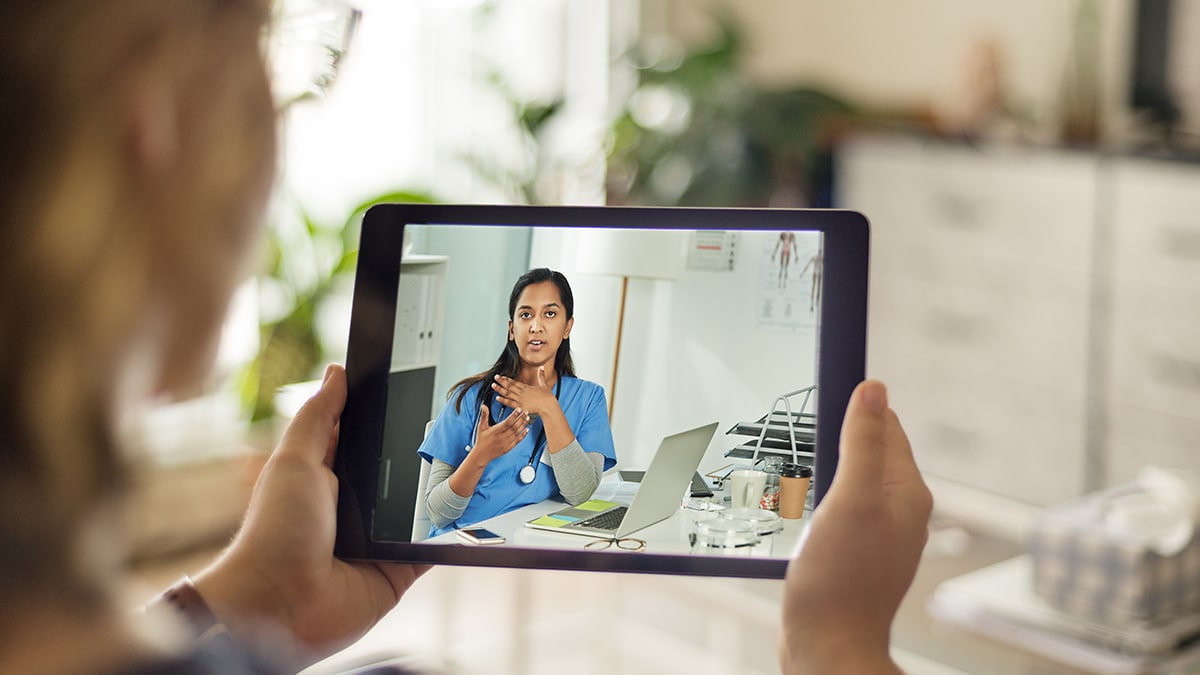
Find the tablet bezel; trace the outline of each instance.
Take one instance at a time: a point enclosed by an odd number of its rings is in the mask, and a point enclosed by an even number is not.
[[[835,474],[842,419],[851,391],[865,376],[869,244],[869,224],[863,214],[845,210],[805,209],[736,209],[665,207],[614,207],[381,204],[368,210],[363,219],[355,281],[346,362],[349,393],[341,421],[334,470],[339,483],[335,553],[340,558],[543,569],[608,571],[757,578],[783,578],[788,561],[784,558],[738,558],[668,554],[598,552],[501,546],[477,547],[374,541],[369,537],[378,478],[378,459],[382,443],[404,226],[432,224],[742,231],[815,231],[823,233],[823,279],[816,373],[818,418],[815,460],[815,500],[820,503]],[[360,494],[371,495],[367,501],[357,499]]]

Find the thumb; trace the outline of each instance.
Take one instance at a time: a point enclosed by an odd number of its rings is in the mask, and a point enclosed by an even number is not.
[[[489,418],[489,412],[487,406],[481,404],[480,409],[480,414],[477,425],[478,432],[486,431],[490,427]]]
[[[537,373],[537,382],[539,386],[546,386],[545,371],[545,366],[539,366]]]
[[[314,463],[324,462],[334,433],[344,407],[347,395],[346,375],[343,366],[331,363],[326,369],[321,387],[299,410],[284,432],[277,451],[279,455]]]
[[[882,483],[888,445],[888,404],[886,387],[880,381],[866,380],[858,385],[852,394],[845,416],[840,438],[838,467],[835,478],[840,477],[862,488]]]

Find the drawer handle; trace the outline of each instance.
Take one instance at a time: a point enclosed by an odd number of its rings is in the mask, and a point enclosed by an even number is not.
[[[982,321],[977,317],[944,311],[936,311],[929,314],[925,327],[927,334],[938,341],[969,344],[975,342],[984,335]]]
[[[980,216],[987,208],[979,200],[952,193],[941,193],[938,198],[938,210],[944,217],[937,223],[945,228],[960,231],[977,231],[983,229],[983,220]]]
[[[1161,251],[1166,257],[1189,261],[1200,260],[1200,231],[1189,228],[1177,226],[1164,226],[1161,231]]]
[[[1168,354],[1159,353],[1152,356],[1151,371],[1155,378],[1164,384],[1178,388],[1200,390],[1200,362],[1181,358]]]
[[[937,447],[951,450],[957,455],[974,452],[978,433],[974,431],[946,423],[934,422],[931,426],[931,431]]]

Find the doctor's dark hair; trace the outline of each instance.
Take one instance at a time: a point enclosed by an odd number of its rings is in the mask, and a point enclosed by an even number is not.
[[[455,411],[460,413],[467,390],[477,383],[484,383],[480,390],[476,407],[489,404],[494,393],[488,384],[498,375],[515,378],[519,370],[520,360],[516,344],[512,339],[508,339],[503,351],[489,370],[467,377],[453,385],[447,393],[447,401],[458,392],[455,402]],[[512,321],[521,294],[528,286],[549,281],[554,283],[558,288],[566,320],[573,318],[574,300],[569,282],[562,273],[546,268],[534,268],[519,277],[511,291],[508,306],[508,318]],[[576,376],[568,338],[563,340],[556,354],[555,369],[559,375]]]

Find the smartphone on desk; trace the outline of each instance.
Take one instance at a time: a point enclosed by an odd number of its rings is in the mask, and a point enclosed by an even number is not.
[[[459,537],[471,543],[484,545],[491,544],[500,544],[505,543],[506,538],[489,530],[479,527],[470,527],[457,530],[455,531]]]

